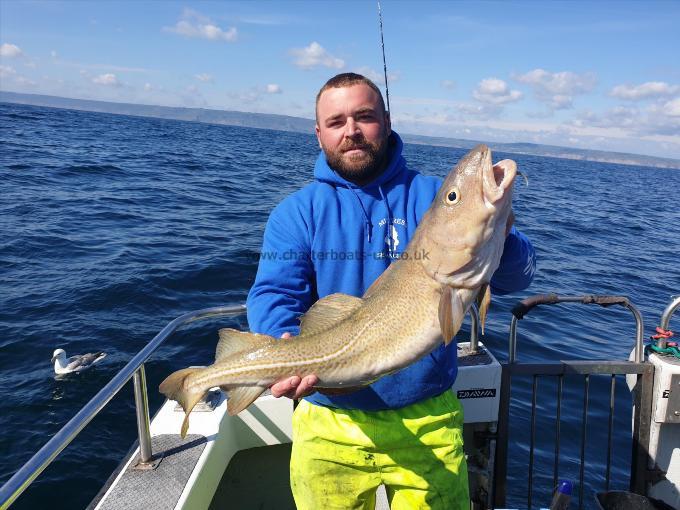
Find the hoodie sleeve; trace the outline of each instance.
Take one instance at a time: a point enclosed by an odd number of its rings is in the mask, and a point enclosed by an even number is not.
[[[493,294],[501,295],[523,290],[527,288],[533,279],[536,269],[536,256],[534,248],[528,238],[513,226],[505,241],[504,250],[498,267],[491,280],[491,290]]]
[[[250,331],[265,334],[279,338],[285,331],[295,335],[299,334],[299,316],[308,310],[315,298],[314,272],[310,258],[309,239],[305,223],[299,211],[288,201],[284,201],[272,212],[265,228],[264,237],[257,274],[247,298],[247,313]]]

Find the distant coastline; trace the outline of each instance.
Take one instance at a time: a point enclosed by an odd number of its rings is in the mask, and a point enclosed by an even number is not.
[[[0,102],[116,114],[238,126],[296,132],[314,133],[314,120],[292,116],[196,108],[173,107],[76,99],[53,96],[0,91]],[[674,169],[680,169],[680,160],[635,154],[582,149],[527,143],[505,143],[486,142],[494,151],[552,157],[557,158]],[[427,136],[401,133],[405,142],[417,144],[463,148],[471,148],[481,141],[452,138]]]

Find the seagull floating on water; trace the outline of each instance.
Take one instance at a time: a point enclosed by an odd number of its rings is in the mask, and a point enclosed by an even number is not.
[[[60,348],[55,350],[51,361],[54,363],[54,370],[56,374],[65,374],[81,372],[91,367],[96,363],[102,360],[107,354],[103,352],[90,353],[79,355],[75,355],[68,358],[66,356],[66,352]]]

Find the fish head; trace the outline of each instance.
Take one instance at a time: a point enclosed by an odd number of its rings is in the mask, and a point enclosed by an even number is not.
[[[517,171],[515,162],[508,159],[493,165],[491,151],[486,145],[478,145],[462,158],[445,179],[432,204],[419,227],[423,229],[418,238],[418,244],[424,255],[422,261],[428,274],[443,284],[461,288],[475,288],[489,281],[500,261],[506,235],[506,225],[512,209],[512,190]]]

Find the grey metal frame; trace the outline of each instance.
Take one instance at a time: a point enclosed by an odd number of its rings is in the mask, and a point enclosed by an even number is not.
[[[245,305],[210,308],[189,312],[178,317],[165,326],[148,344],[133,357],[131,361],[112,378],[109,382],[26,463],[0,488],[0,510],[4,510],[10,506],[34,480],[79,433],[110,401],[133,376],[140,449],[140,463],[149,465],[152,461],[151,442],[149,428],[149,415],[144,364],[154,351],[172,334],[183,326],[192,322],[205,319],[240,315],[246,312]]]
[[[583,487],[585,460],[586,431],[588,416],[589,384],[591,375],[612,375],[609,407],[607,459],[605,478],[605,489],[609,489],[612,447],[614,407],[613,398],[616,376],[634,374],[639,376],[634,397],[635,416],[634,421],[630,490],[643,496],[646,492],[646,485],[650,424],[649,420],[651,408],[654,367],[649,363],[593,361],[564,361],[559,363],[543,364],[503,364],[502,371],[500,406],[494,480],[495,493],[492,498],[496,507],[504,507],[507,487],[507,467],[510,399],[513,376],[529,376],[533,377],[529,458],[527,497],[527,508],[531,508],[533,500],[533,468],[536,428],[536,413],[538,382],[540,377],[558,377],[557,402],[557,414],[555,418],[555,462],[553,466],[553,482],[556,487],[558,478],[558,461],[560,449],[560,422],[563,381],[565,375],[582,375],[584,379],[584,404],[582,412],[579,487]],[[583,491],[579,490],[579,499],[578,508],[583,508]]]
[[[507,467],[509,420],[511,389],[513,376],[533,376],[528,488],[527,495],[528,509],[532,508],[533,471],[536,425],[536,400],[539,377],[549,376],[558,377],[557,396],[557,411],[555,419],[555,457],[552,482],[557,485],[560,442],[560,430],[561,408],[564,376],[570,374],[584,375],[584,404],[582,414],[578,509],[583,508],[583,484],[590,375],[611,375],[608,429],[607,463],[605,477],[607,489],[609,485],[611,462],[615,379],[617,375],[637,374],[638,378],[634,393],[633,445],[630,490],[644,496],[646,492],[648,457],[654,366],[643,359],[643,325],[641,315],[635,306],[626,298],[618,296],[535,296],[524,301],[514,308],[509,337],[509,363],[502,365],[502,374],[498,432],[499,439],[496,451],[494,482],[495,493],[491,496],[495,506],[505,507],[507,480]],[[564,303],[575,303],[608,305],[617,304],[630,309],[636,320],[636,341],[634,355],[636,361],[563,361],[556,363],[517,363],[517,322],[536,305]]]

